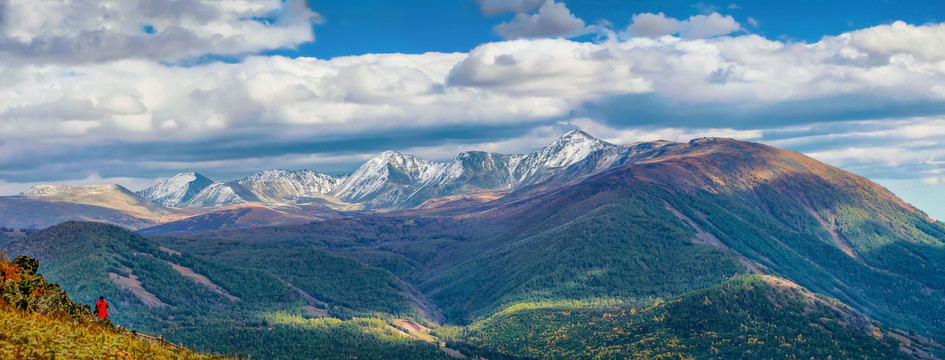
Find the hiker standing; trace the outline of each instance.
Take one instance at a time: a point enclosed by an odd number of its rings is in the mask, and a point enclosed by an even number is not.
[[[95,314],[100,318],[106,318],[109,316],[108,313],[108,305],[103,296],[100,296],[100,300],[95,303]]]

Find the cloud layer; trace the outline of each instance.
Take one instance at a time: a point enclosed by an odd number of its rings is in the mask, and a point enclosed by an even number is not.
[[[700,136],[726,136],[759,141],[804,152],[835,165],[876,178],[925,179],[925,184],[945,184],[945,153],[940,146],[945,117],[945,24],[913,25],[900,22],[857,30],[811,43],[782,42],[747,33],[732,17],[714,13],[676,20],[661,14],[637,14],[623,34],[595,44],[554,38],[586,29],[561,2],[543,1],[481,2],[483,13],[517,12],[513,19],[499,28],[512,40],[483,44],[466,53],[374,54],[330,59],[246,56],[234,63],[212,62],[181,65],[179,61],[211,55],[243,55],[266,49],[291,47],[313,39],[311,24],[319,15],[292,2],[143,2],[141,7],[126,9],[128,2],[84,2],[62,3],[4,2],[0,36],[0,178],[0,191],[12,192],[38,181],[103,181],[128,178],[153,179],[186,170],[197,170],[219,178],[243,176],[254,170],[274,167],[345,171],[388,147],[440,160],[469,149],[526,153],[575,126],[617,143],[662,139],[683,141]]]
[[[172,61],[209,54],[222,55],[242,55],[275,48],[293,47],[314,40],[311,24],[322,19],[300,1],[291,1],[284,4],[277,0],[255,1],[161,1],[157,0],[125,1],[74,0],[70,1],[41,1],[14,0],[0,3],[0,55],[6,64],[10,62],[80,64],[134,58]]]

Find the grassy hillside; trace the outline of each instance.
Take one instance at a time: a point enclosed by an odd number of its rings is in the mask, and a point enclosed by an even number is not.
[[[190,350],[179,350],[138,338],[126,331],[118,332],[106,326],[84,325],[53,315],[47,315],[32,313],[15,309],[7,305],[0,304],[0,358],[9,359],[53,359],[57,358],[80,359],[105,359],[109,358],[122,359],[221,359],[222,357],[195,353]]]
[[[222,357],[197,354],[189,350],[161,346],[150,341],[140,339],[129,331],[114,327],[107,321],[96,320],[88,307],[74,303],[58,285],[49,282],[36,272],[36,262],[29,258],[19,257],[11,263],[6,257],[6,253],[0,250],[0,359],[53,359],[57,358],[82,359],[103,359],[107,358],[124,359],[221,359]]]
[[[866,318],[845,306],[834,301],[818,297],[790,283],[775,278],[753,275],[736,278],[717,286],[687,294],[679,298],[642,309],[623,306],[530,306],[524,304],[507,309],[473,326],[469,341],[501,354],[547,359],[588,359],[611,358],[642,359],[754,359],[758,358],[825,359],[907,359],[909,355],[899,350],[900,342],[872,326]]]

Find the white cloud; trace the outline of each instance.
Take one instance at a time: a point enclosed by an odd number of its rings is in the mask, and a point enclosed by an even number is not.
[[[557,3],[553,0],[549,0],[543,3],[535,14],[530,14],[523,12],[518,12],[511,21],[498,25],[494,29],[496,33],[507,39],[532,38],[555,37],[570,37],[585,34],[585,25],[584,21],[574,16],[564,3]]]
[[[921,179],[921,183],[927,185],[945,185],[945,176],[932,176],[930,177],[926,177]]]
[[[898,54],[906,54],[927,61],[945,61],[945,24],[932,24],[920,26],[909,25],[902,21],[897,21],[890,25],[882,25],[856,31],[843,36],[844,40],[849,40],[856,48],[867,53],[888,56],[894,56]]]
[[[832,165],[842,167],[852,167],[863,163],[876,164],[889,167],[897,167],[907,162],[917,162],[925,159],[932,153],[937,155],[941,155],[943,151],[937,150],[919,152],[899,146],[883,146],[871,147],[866,146],[862,147],[853,147],[842,149],[831,149],[824,151],[805,153],[809,156]]]
[[[634,71],[635,59],[614,44],[600,44],[580,43],[559,39],[541,39],[537,40],[521,40],[487,44],[477,47],[450,71],[448,85],[481,88],[504,91],[518,96],[527,95],[554,97],[565,101],[570,100],[580,101],[585,99],[612,94],[640,93],[652,91],[651,83]]]
[[[740,30],[741,26],[729,15],[723,16],[716,12],[705,15],[696,15],[684,20],[679,20],[665,16],[663,13],[654,14],[650,13],[642,13],[634,15],[626,31],[628,35],[654,38],[667,35],[679,34],[682,38],[693,39],[699,39],[728,34]]]
[[[781,43],[753,35],[694,40],[666,37],[657,39],[639,38],[595,44],[556,39],[518,40],[484,44],[466,54],[368,55],[327,60],[277,57],[250,57],[237,64],[214,63],[193,67],[173,67],[146,60],[125,60],[99,64],[72,65],[6,66],[0,90],[0,129],[7,140],[45,138],[66,143],[93,143],[106,140],[153,141],[164,139],[193,140],[226,134],[277,133],[301,137],[319,133],[353,133],[367,129],[464,124],[492,124],[510,121],[533,121],[566,116],[584,102],[612,95],[650,93],[687,102],[725,102],[741,107],[843,94],[867,94],[909,99],[945,100],[936,88],[945,82],[945,68],[938,61],[926,61],[921,49],[896,48],[888,62],[864,63],[860,58],[873,56],[849,33],[812,44]],[[931,38],[945,34],[943,26],[914,26],[904,33],[912,37],[917,31]]]
[[[628,33],[634,36],[641,36],[654,38],[669,35],[676,34],[683,30],[684,26],[683,22],[676,19],[667,17],[662,13],[655,14],[649,13],[641,13],[633,15],[631,22],[627,29]]]
[[[717,13],[712,13],[708,15],[699,15],[693,16],[688,19],[689,27],[680,33],[685,38],[696,39],[728,34],[737,31],[741,29],[740,25],[729,15],[723,16]]]
[[[747,21],[752,27],[757,28],[760,26],[760,21],[752,17],[748,17],[747,20]]]
[[[940,148],[941,139],[945,134],[945,117],[917,117],[902,119],[889,119],[835,123],[822,123],[812,125],[806,128],[764,130],[765,135],[774,138],[765,142],[770,145],[785,148],[798,149],[810,156],[829,164],[847,169],[864,176],[886,178],[896,178],[909,177],[916,179],[923,178],[927,181],[940,177],[945,168],[945,149]]]
[[[310,25],[322,19],[301,1],[296,0],[283,3],[277,0],[257,1],[147,1],[98,0],[44,1],[12,0],[0,4],[0,56],[8,62],[12,60],[28,63],[79,63],[98,62],[132,58],[173,61],[210,54],[225,55],[241,55],[269,49],[293,47],[315,39]]]

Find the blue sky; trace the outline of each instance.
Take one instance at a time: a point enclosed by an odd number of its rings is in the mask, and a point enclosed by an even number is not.
[[[459,0],[420,0],[398,1],[350,0],[346,1],[310,1],[308,5],[325,17],[325,21],[315,27],[317,41],[303,44],[296,49],[285,49],[267,52],[289,56],[309,56],[321,58],[391,52],[413,53],[434,52],[466,52],[483,43],[504,40],[491,29],[513,18],[514,13],[508,13],[485,16],[476,2]],[[597,24],[605,20],[614,29],[627,28],[634,13],[662,13],[674,18],[687,18],[694,15],[716,12],[732,16],[746,27],[746,31],[773,39],[816,42],[826,35],[838,35],[844,32],[889,23],[900,20],[913,24],[941,22],[945,17],[945,4],[940,1],[834,1],[800,0],[790,2],[762,0],[723,2],[656,0],[636,1],[614,0],[585,0],[565,2],[575,16],[590,24]],[[757,21],[757,26],[750,25],[748,17]]]
[[[0,171],[0,195],[16,194],[38,183],[120,183],[135,191],[179,172],[198,171],[216,180],[231,180],[268,168],[309,169],[330,173],[347,173],[380,151],[394,149],[434,160],[448,160],[465,149],[524,154],[545,144],[576,127],[602,139],[619,144],[660,139],[683,141],[705,136],[731,137],[795,150],[881,183],[938,219],[945,219],[945,84],[945,5],[940,1],[701,1],[534,0],[298,1],[107,1],[41,2],[12,0],[0,3]]]

